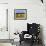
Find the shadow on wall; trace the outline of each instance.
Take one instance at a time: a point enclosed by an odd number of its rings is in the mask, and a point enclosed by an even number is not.
[[[40,38],[42,41],[42,45],[45,46],[44,43],[43,31],[43,27],[44,26],[40,25]]]

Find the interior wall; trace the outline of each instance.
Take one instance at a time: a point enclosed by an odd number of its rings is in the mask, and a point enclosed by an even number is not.
[[[46,22],[45,9],[45,5],[46,7],[45,3],[43,5],[40,0],[19,0],[21,1],[17,0],[0,0],[0,4],[1,2],[5,3],[3,2],[8,2],[9,5],[8,10],[8,29],[10,33],[11,38],[15,38],[12,36],[14,36],[14,32],[18,30],[20,32],[24,30],[27,30],[27,23],[40,23],[42,25],[44,38],[45,43],[46,45]],[[14,20],[14,9],[27,9],[27,20]],[[45,2],[45,0],[43,1]]]
[[[0,3],[8,3],[8,0],[0,0]]]
[[[9,39],[9,32],[7,30],[7,13],[8,5],[6,4],[1,4],[0,2],[0,39]]]
[[[42,25],[42,29],[44,38],[45,43],[46,41],[45,42],[46,38],[45,36],[46,32],[46,22],[45,9],[45,2],[43,5],[42,2],[39,0],[19,0],[21,1],[17,0],[11,0],[13,1],[10,0],[9,3],[9,12],[10,10],[9,15],[9,29],[11,38],[15,38],[13,37],[14,33],[14,32],[19,31],[19,32],[27,30],[27,23],[38,23]],[[14,9],[27,9],[27,20],[14,20]]]
[[[6,15],[6,9],[8,9],[8,8],[7,4],[1,4],[3,3],[7,3],[8,0],[0,0],[0,28],[4,27],[3,28],[5,27],[6,29],[6,17],[7,13]],[[1,31],[0,29],[0,39],[9,39],[9,32],[8,32],[5,30]],[[13,46],[9,43],[0,43],[0,46]]]

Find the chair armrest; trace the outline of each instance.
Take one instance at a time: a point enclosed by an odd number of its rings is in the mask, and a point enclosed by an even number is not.
[[[19,33],[20,41],[23,41],[24,39],[24,35],[27,34],[27,31],[22,31],[20,35]]]
[[[22,31],[23,36],[24,35],[28,33],[27,31]]]

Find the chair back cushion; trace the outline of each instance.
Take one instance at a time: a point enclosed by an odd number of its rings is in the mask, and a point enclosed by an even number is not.
[[[39,30],[40,32],[40,24],[33,23],[31,24],[27,23],[27,29],[29,34],[37,34],[38,32]]]

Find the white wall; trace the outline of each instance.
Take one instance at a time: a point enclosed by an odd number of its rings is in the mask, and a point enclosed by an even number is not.
[[[8,0],[0,0],[0,3],[8,3]]]
[[[6,9],[8,9],[8,5],[6,4],[1,4],[3,3],[7,3],[7,1],[5,0],[0,0],[0,28],[3,28],[2,32],[0,29],[0,39],[9,39],[9,31],[8,33],[5,29],[7,25],[6,26],[6,21],[7,17],[6,19],[7,14],[6,13]],[[0,43],[0,46],[12,46],[11,43]]]
[[[10,1],[12,0],[10,0],[9,3],[9,10],[10,12],[9,17],[10,29],[11,32],[13,32],[17,30],[23,31],[21,30],[26,30],[27,29],[26,25],[27,27],[27,22],[32,23],[34,22],[39,23],[42,25],[45,24],[42,22],[45,20],[44,10],[44,6],[42,4],[40,0],[34,0],[36,1],[32,0],[19,0],[21,1],[17,0],[18,1],[14,0]],[[14,9],[27,9],[27,20],[14,20]],[[40,20],[44,20],[42,21]],[[14,31],[12,31],[12,30],[13,30]]]
[[[9,18],[8,16],[9,21],[8,19],[9,25],[8,23],[9,28],[8,29],[11,33],[10,34],[11,38],[15,38],[12,36],[15,34],[13,34],[16,30],[20,31],[28,29],[27,28],[27,23],[34,23],[32,22],[36,23],[40,23],[43,27],[43,32],[45,44],[46,44],[46,35],[45,37],[46,33],[46,22],[45,9],[45,3],[43,5],[40,0],[19,0],[21,1],[17,0],[8,0],[9,6],[8,8],[9,10],[8,14]],[[14,20],[14,9],[27,9],[27,20]],[[6,0],[4,1],[8,2]],[[45,2],[45,0],[43,1]],[[2,0],[2,1],[3,1],[4,0]]]
[[[0,39],[9,39],[9,32],[7,30],[6,32],[7,28],[7,14],[8,4],[0,4]]]
[[[45,16],[45,3],[43,5],[42,2],[40,0],[21,0],[19,1],[19,0],[11,0],[9,1],[9,11],[10,11],[10,14],[9,14],[9,29],[11,33],[10,33],[12,37],[11,38],[15,38],[13,37],[14,34],[13,34],[17,29],[19,32],[23,30],[27,30],[27,23],[40,23],[42,25],[42,28],[43,28],[43,36],[44,36],[44,40],[46,42],[46,36],[45,35],[46,34],[46,16]],[[14,20],[14,9],[27,9],[27,20]],[[45,2],[45,1],[44,1]]]
[[[9,21],[10,22],[10,26],[9,27],[10,27],[11,36],[13,36],[13,34],[17,29],[18,31],[26,30],[27,28],[26,27],[27,27],[27,23],[33,23],[33,22],[40,23],[43,26],[43,36],[44,36],[44,41],[46,45],[46,16],[45,16],[45,3],[43,4],[40,2],[40,0],[21,0],[20,1],[18,0],[16,1],[16,0],[12,0],[12,1],[11,0],[9,2],[10,5],[9,5],[10,8],[9,9],[10,9],[10,17],[9,18],[11,19]],[[14,9],[27,9],[27,20],[14,20]],[[44,1],[45,2],[45,0]],[[12,37],[11,38],[12,38]]]

